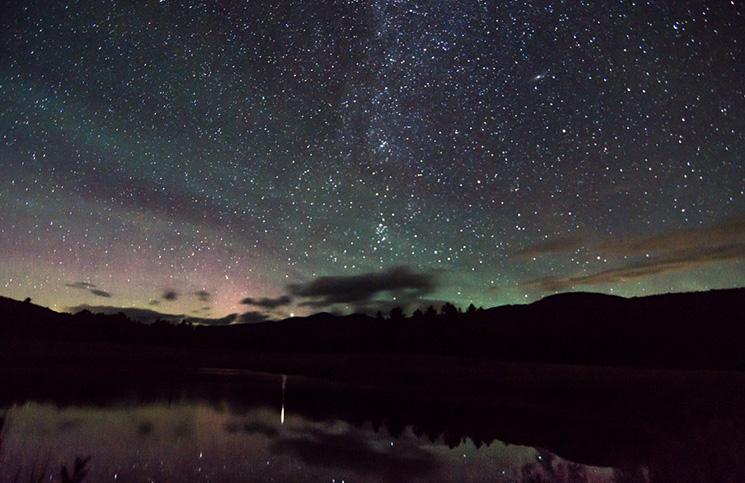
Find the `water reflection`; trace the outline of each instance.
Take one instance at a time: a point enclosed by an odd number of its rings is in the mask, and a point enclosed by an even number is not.
[[[284,424],[285,416],[285,395],[286,389],[287,377],[286,375],[282,375],[282,398],[281,409],[280,418],[281,424]]]
[[[527,474],[527,481],[554,481],[558,475],[563,481],[579,481],[573,478],[580,474],[585,481],[612,481],[612,470],[579,466],[528,447],[505,445],[499,442],[477,448],[469,441],[451,449],[440,441],[431,442],[406,429],[395,438],[385,430],[375,431],[371,425],[353,426],[341,420],[314,422],[297,415],[288,415],[286,424],[277,423],[275,408],[260,408],[239,414],[204,403],[190,402],[173,404],[145,404],[137,407],[125,406],[100,408],[91,406],[58,408],[49,403],[29,403],[11,408],[6,415],[0,470],[2,481],[10,481],[20,474],[20,481],[70,461],[82,454],[91,459],[89,481],[358,481],[514,481]]]
[[[241,380],[240,392],[249,394],[244,398],[229,398],[224,391],[239,390],[231,383],[173,385],[156,395],[145,388],[140,392],[141,402],[132,401],[132,396],[88,404],[78,402],[58,404],[34,400],[12,405],[3,414],[2,445],[0,449],[0,475],[3,481],[27,481],[42,474],[61,479],[63,471],[71,474],[65,462],[90,461],[88,481],[375,481],[512,481],[526,474],[532,479],[582,473],[591,481],[610,481],[613,470],[582,467],[528,447],[507,445],[497,442],[478,448],[469,440],[450,449],[441,437],[433,440],[414,433],[410,427],[391,433],[388,429],[374,426],[373,422],[354,423],[334,418],[313,419],[298,413],[284,413],[288,380],[284,375],[276,381],[281,388],[280,408],[269,406],[271,375],[251,381]],[[223,396],[209,398],[198,396],[211,388],[210,394]]]
[[[449,396],[330,383],[305,378],[244,373],[203,375],[169,383],[124,380],[92,380],[65,386],[51,382],[16,386],[15,395],[0,395],[0,399],[0,481],[30,481],[43,473],[51,481],[62,481],[62,467],[70,479],[77,468],[87,473],[85,481],[443,481],[447,482],[484,481],[699,481],[701,476],[712,475],[719,481],[737,481],[741,475],[742,421],[730,412],[684,419],[668,407],[663,418],[657,411],[646,415],[640,408],[598,407],[599,414],[583,408],[544,407],[533,404],[457,394]]]

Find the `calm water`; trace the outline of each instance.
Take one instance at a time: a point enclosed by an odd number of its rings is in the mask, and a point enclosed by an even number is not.
[[[388,393],[305,378],[243,373],[238,377],[229,374],[163,384],[124,380],[64,384],[60,381],[21,388],[3,403],[0,439],[0,481],[31,481],[32,476],[46,475],[44,481],[59,481],[63,465],[71,472],[76,458],[87,458],[85,481],[163,482],[316,481],[338,482],[391,481],[585,481],[596,482],[657,480],[694,481],[720,463],[714,474],[736,477],[738,471],[716,445],[740,445],[739,441],[719,442],[718,425],[708,425],[706,431],[686,433],[695,440],[691,444],[674,432],[661,442],[647,436],[662,431],[644,418],[632,423],[584,424],[574,417],[530,405],[461,398],[451,406],[430,394]],[[628,429],[636,423],[652,431]],[[714,451],[700,454],[701,443]],[[703,470],[692,460],[705,459]],[[739,456],[742,445],[729,448]],[[711,462],[712,455],[724,460]]]

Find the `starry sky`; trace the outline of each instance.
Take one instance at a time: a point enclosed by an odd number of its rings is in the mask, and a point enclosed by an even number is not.
[[[558,291],[587,290],[628,295],[745,285],[745,5],[736,1],[343,1],[123,1],[15,1],[3,7],[0,35],[0,292],[62,310],[83,305],[138,308],[216,318],[243,311],[257,320],[321,310],[366,310],[378,304],[451,301],[488,306],[529,301]]]

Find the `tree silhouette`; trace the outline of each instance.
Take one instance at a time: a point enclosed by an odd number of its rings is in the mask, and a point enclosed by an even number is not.
[[[474,304],[472,302],[468,307],[466,313],[469,315],[473,315],[477,310]]]
[[[431,305],[427,308],[425,315],[427,319],[435,319],[437,316],[437,312],[435,308]]]
[[[442,306],[441,311],[442,315],[449,318],[454,317],[458,315],[458,309],[452,304],[448,302]]]
[[[390,312],[390,320],[397,321],[401,321],[404,317],[403,310],[399,307],[394,307]]]

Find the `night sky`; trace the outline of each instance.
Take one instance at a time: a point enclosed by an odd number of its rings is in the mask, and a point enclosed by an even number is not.
[[[133,307],[212,318],[247,312],[246,321],[324,310],[345,311],[450,300],[461,306],[520,303],[561,291],[582,290],[631,295],[745,285],[745,5],[731,1],[472,1],[184,2],[165,0],[102,2],[17,1],[2,6],[0,34],[0,294],[64,310],[82,306]]]

